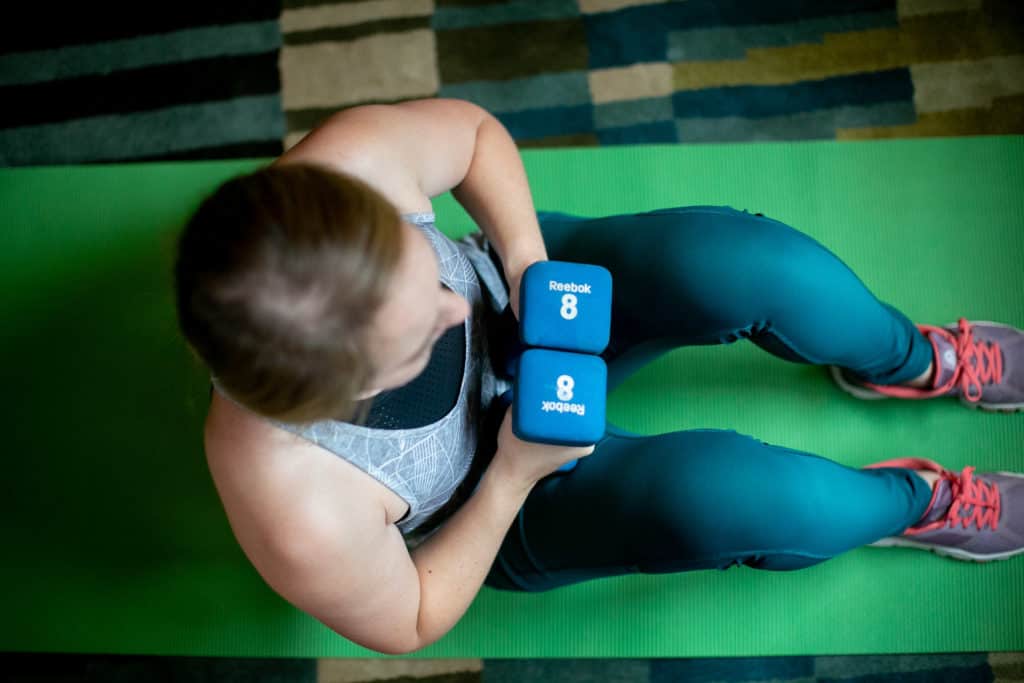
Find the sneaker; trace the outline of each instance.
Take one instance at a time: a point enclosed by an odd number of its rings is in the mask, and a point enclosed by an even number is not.
[[[985,562],[1004,559],[1024,552],[1024,475],[1007,472],[975,473],[975,467],[965,467],[959,475],[933,461],[922,458],[899,458],[869,465],[863,469],[893,467],[934,471],[941,475],[935,483],[931,500],[921,520],[896,537],[888,537],[867,545],[878,547],[900,546],[930,550],[936,554],[962,560]]]
[[[834,381],[845,391],[858,398],[870,400],[892,397],[911,399],[925,399],[940,396],[957,396],[964,405],[989,411],[1010,413],[1024,410],[1024,332],[1011,326],[987,321],[968,321],[961,317],[957,323],[941,327],[917,325],[918,329],[931,341],[933,348],[933,362],[936,369],[930,389],[921,389],[905,386],[878,385],[862,381],[850,370],[836,366],[829,366]]]

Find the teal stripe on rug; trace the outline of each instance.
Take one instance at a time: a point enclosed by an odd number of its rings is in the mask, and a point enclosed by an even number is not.
[[[774,117],[754,118],[727,117],[715,118],[694,118],[676,119],[679,142],[728,142],[815,139],[830,139],[835,137],[837,128],[850,128],[876,126],[905,125],[917,121],[913,101],[897,101],[863,106],[846,106]]]
[[[157,65],[184,62],[211,57],[265,53],[281,48],[280,24],[276,21],[265,21],[188,29],[161,34],[39,51],[0,55],[0,86],[36,83]]]
[[[498,112],[496,115],[514,139],[533,139],[554,136],[562,136],[593,131],[593,108],[590,104],[564,107],[553,107],[512,112]]]
[[[679,142],[676,126],[673,121],[655,121],[647,123],[617,127],[603,128],[597,130],[597,142],[601,145],[637,145],[675,143]]]
[[[819,678],[813,680],[825,683],[993,683],[994,679],[991,670],[985,665],[972,668],[957,668],[890,674],[878,674],[854,678],[830,679]],[[997,681],[997,683],[1018,683],[1014,681]]]
[[[436,7],[431,24],[435,30],[447,30],[482,26],[556,19],[579,16],[580,12],[576,0],[512,0],[508,2],[474,7]]]
[[[599,104],[595,106],[594,118],[596,128],[600,129],[605,128],[622,127],[661,121],[671,122],[674,114],[672,99],[668,96]]]
[[[735,59],[742,59],[750,48],[786,46],[803,43],[822,43],[824,34],[898,26],[898,19],[895,8],[887,11],[825,17],[778,24],[769,24],[745,26],[725,26],[668,32],[667,59],[672,62]]]
[[[987,666],[987,653],[968,653],[962,654],[936,653],[934,654],[918,654],[871,656],[832,656],[815,658],[814,675],[818,678],[842,680],[870,676],[890,675],[895,676],[905,673],[946,670],[959,668],[970,669]]]
[[[810,683],[819,679],[813,678],[814,656],[788,656],[782,657],[710,658],[676,659],[652,659],[650,683],[674,683],[679,680],[688,683]]]
[[[492,112],[512,112],[534,109],[588,104],[591,98],[586,73],[582,71],[570,71],[516,79],[496,81],[473,81],[442,86],[437,96],[465,99],[475,103]],[[671,101],[669,104],[669,114],[665,119],[672,119]]]
[[[284,137],[284,122],[280,94],[273,94],[174,107],[141,113],[90,117],[60,123],[4,129],[0,130],[0,165],[84,163],[96,159],[125,160],[243,142],[280,139]]]

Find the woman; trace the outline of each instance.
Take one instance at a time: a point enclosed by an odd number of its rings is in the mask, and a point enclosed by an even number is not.
[[[947,328],[916,326],[896,309],[877,300],[839,259],[811,238],[770,218],[718,207],[691,207],[596,219],[535,212],[516,146],[498,120],[471,103],[442,99],[353,108],[337,114],[267,168],[228,182],[202,204],[181,237],[176,272],[179,322],[187,341],[215,376],[204,440],[211,472],[238,542],[262,576],[283,597],[355,643],[385,653],[409,653],[437,641],[457,622],[484,583],[497,589],[539,591],[599,577],[747,566],[780,571],[807,567],[863,544],[919,546],[962,559],[998,560],[1024,551],[1024,476],[949,470],[930,460],[906,457],[856,469],[725,430],[694,430],[644,437],[611,427],[596,447],[572,448],[526,443],[513,436],[502,393],[512,385],[505,371],[515,335],[519,278],[530,263],[547,258],[601,264],[611,271],[615,282],[611,342],[605,354],[611,387],[653,357],[681,345],[730,343],[744,337],[787,361],[828,365],[840,387],[862,398],[955,396],[994,411],[1024,408],[1024,334],[1012,327],[963,320]],[[454,243],[434,228],[430,199],[450,189],[483,231]],[[677,305],[653,312],[643,303],[651,290]],[[574,470],[556,471],[577,458]]]

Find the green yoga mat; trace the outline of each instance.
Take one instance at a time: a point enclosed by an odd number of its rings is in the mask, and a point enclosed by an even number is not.
[[[263,163],[247,161],[0,170],[0,289],[6,432],[0,510],[2,610],[0,650],[280,657],[372,656],[280,599],[263,583],[234,540],[206,468],[200,435],[208,401],[206,373],[192,361],[175,330],[170,275],[175,239],[187,215],[218,182]],[[797,227],[837,253],[877,295],[919,322],[946,324],[960,316],[1024,326],[1024,137],[908,141],[642,147],[524,152],[537,206],[592,216],[678,205],[721,204],[765,213]],[[611,578],[535,595],[483,590],[455,629],[417,657],[682,657],[1024,650],[1024,557],[980,566],[907,549],[860,548],[813,568],[783,574],[750,569]],[[861,402],[836,389],[823,368],[785,362],[748,343],[678,349],[641,370],[610,395],[609,418],[627,429],[647,434],[696,427],[729,429],[856,466],[901,455],[931,457],[950,467],[1024,471],[1024,415],[998,415],[967,410],[954,400]],[[436,201],[440,226],[455,237],[474,228],[450,196]]]

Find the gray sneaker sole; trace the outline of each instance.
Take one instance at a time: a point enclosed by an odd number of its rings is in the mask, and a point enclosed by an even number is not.
[[[833,379],[840,388],[847,393],[859,399],[866,400],[880,400],[893,398],[867,388],[851,384],[845,380],[839,367],[830,365],[828,368]],[[972,402],[961,396],[957,399],[964,405],[972,409],[980,409],[988,412],[1009,414],[1024,411],[1024,403],[1000,404],[983,402],[985,401]],[[989,321],[970,321],[973,323],[1005,328],[1016,329],[1013,326]],[[956,326],[955,322],[950,326]]]
[[[966,561],[971,561],[981,563],[1002,560],[1024,553],[1024,547],[1002,553],[982,555],[958,549],[935,544],[922,543],[908,538],[900,537],[887,537],[866,545],[870,547],[906,547],[930,551],[938,555]],[[1024,474],[1009,472],[994,472],[997,474],[1017,478],[1024,478]]]

